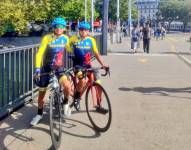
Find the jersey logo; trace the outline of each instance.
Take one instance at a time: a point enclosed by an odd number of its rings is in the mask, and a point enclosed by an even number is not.
[[[91,56],[90,52],[89,52],[85,54],[84,59],[85,59],[84,64],[86,65],[90,65],[91,63]]]
[[[54,65],[57,66],[62,66],[63,64],[63,51],[59,52],[58,52],[55,58]]]

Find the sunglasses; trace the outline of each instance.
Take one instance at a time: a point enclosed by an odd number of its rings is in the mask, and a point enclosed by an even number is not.
[[[57,25],[56,24],[55,29],[65,29],[65,26],[63,25]]]

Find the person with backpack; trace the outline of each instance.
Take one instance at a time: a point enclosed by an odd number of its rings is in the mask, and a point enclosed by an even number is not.
[[[134,25],[134,26],[131,32],[131,50],[132,48],[135,53],[136,53],[138,48],[138,45],[140,34],[139,30],[137,29],[137,25]]]
[[[149,25],[149,22],[148,24],[147,22],[146,27],[143,28],[143,48],[144,52],[149,53],[150,44],[151,34],[151,29]]]

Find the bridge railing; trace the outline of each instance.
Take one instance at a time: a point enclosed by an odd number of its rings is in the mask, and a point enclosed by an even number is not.
[[[39,45],[28,45],[30,46],[26,46],[0,50],[0,118],[4,117],[5,116],[13,111],[19,107],[23,105],[34,97],[34,93],[37,91],[37,87],[34,86],[33,82],[34,66],[34,62],[35,58],[34,57],[39,47]],[[72,60],[68,59],[67,52],[64,59],[66,68],[70,68],[72,65]],[[98,48],[101,49],[101,44],[100,40],[101,36],[102,35],[94,37],[96,38]]]
[[[5,115],[9,113],[20,106],[24,104],[24,102],[30,99],[33,95],[34,89],[32,77],[33,76],[33,72],[34,56],[39,46],[40,45],[29,45],[31,46],[27,46],[21,47],[2,50],[0,52],[0,71],[1,69],[0,76],[0,117]]]

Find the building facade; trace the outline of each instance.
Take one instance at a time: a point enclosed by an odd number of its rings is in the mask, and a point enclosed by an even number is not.
[[[156,14],[158,11],[159,4],[161,0],[136,0],[135,4],[137,8],[138,12],[138,20],[143,23],[148,22],[146,21],[151,21],[156,19]]]

